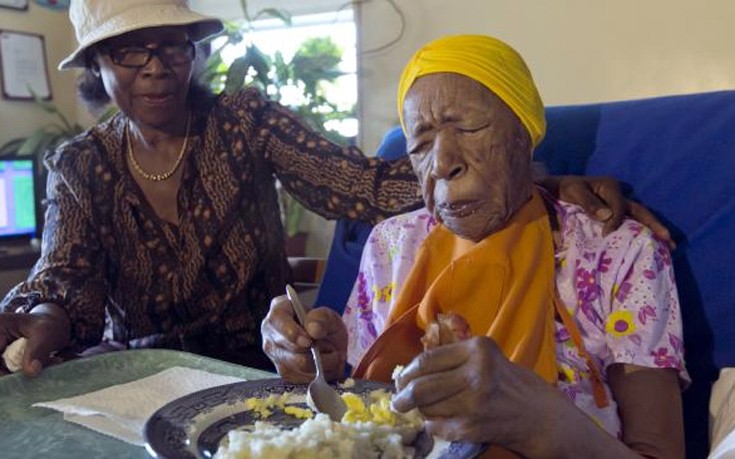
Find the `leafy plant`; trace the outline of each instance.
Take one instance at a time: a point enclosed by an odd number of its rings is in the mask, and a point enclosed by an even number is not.
[[[37,106],[47,113],[54,115],[55,121],[36,128],[29,136],[14,138],[0,146],[0,157],[7,156],[33,156],[38,165],[36,169],[42,184],[45,179],[46,171],[42,163],[46,152],[53,150],[64,142],[83,132],[84,128],[78,122],[73,122],[59,110],[56,105],[39,97],[31,91],[32,95]],[[103,122],[116,112],[116,108],[112,107],[103,113],[97,121]]]
[[[350,142],[338,132],[324,127],[329,120],[342,120],[356,116],[354,107],[346,111],[341,110],[326,97],[325,83],[330,83],[343,74],[338,68],[342,58],[342,51],[331,39],[327,38],[310,38],[303,42],[290,61],[286,61],[281,53],[277,52],[273,57],[265,56],[271,70],[267,75],[269,83],[266,87],[267,94],[276,101],[283,102],[284,88],[300,88],[298,99],[301,103],[289,107],[301,116],[301,118],[326,137],[336,143],[345,145]],[[280,196],[284,215],[285,228],[288,236],[294,236],[299,230],[300,223],[305,213],[303,207],[287,193],[282,192]],[[234,78],[241,78],[241,75],[233,75]]]
[[[202,76],[203,81],[215,92],[233,93],[250,84],[258,87],[272,99],[284,103],[286,90],[293,98],[294,88],[298,88],[297,103],[289,106],[305,121],[332,141],[345,145],[350,141],[337,132],[326,128],[325,123],[332,120],[342,120],[355,116],[355,107],[343,111],[327,98],[325,84],[331,83],[344,74],[338,67],[342,59],[342,50],[329,38],[311,38],[304,41],[290,60],[286,61],[282,53],[278,52],[271,56],[265,54],[252,43],[247,46],[244,54],[235,58],[228,66],[221,56],[223,52],[229,45],[237,45],[245,41],[248,33],[252,32],[252,20],[266,16],[277,18],[287,25],[291,25],[291,17],[285,11],[271,8],[262,10],[252,17],[247,13],[247,1],[241,0],[245,20],[243,24],[227,23],[222,34],[226,39],[211,54],[206,63]],[[300,231],[300,224],[305,212],[304,208],[283,189],[279,188],[282,212],[285,229],[288,236],[293,236]]]
[[[30,135],[13,139],[4,144],[0,149],[0,156],[13,155],[28,156],[47,151],[54,148],[66,140],[82,132],[84,128],[75,122],[72,122],[62,113],[58,109],[53,103],[46,101],[33,94],[34,99],[36,104],[46,112],[56,116],[56,121],[36,128]]]
[[[202,77],[203,81],[209,84],[210,88],[216,93],[223,91],[229,94],[233,93],[242,88],[245,83],[244,78],[252,68],[255,75],[264,90],[269,84],[268,75],[270,63],[260,50],[252,45],[247,46],[245,54],[236,58],[231,64],[227,65],[222,58],[222,51],[229,46],[234,46],[243,42],[247,34],[253,31],[252,25],[253,21],[265,17],[272,17],[280,20],[287,26],[291,26],[291,15],[285,10],[274,8],[265,8],[252,15],[249,12],[247,0],[239,0],[244,19],[242,22],[225,22],[223,32],[209,40],[210,46],[216,38],[225,37],[226,39],[220,46],[212,51],[208,59]]]
[[[315,37],[304,41],[289,62],[285,62],[281,53],[277,53],[270,61],[274,75],[271,82],[272,86],[269,95],[279,102],[283,102],[283,90],[287,87],[296,87],[300,89],[299,104],[291,107],[295,111],[315,129],[319,131],[336,143],[347,144],[349,140],[337,132],[326,128],[326,123],[333,120],[341,121],[355,116],[355,108],[351,106],[350,110],[342,110],[327,97],[326,83],[331,83],[344,74],[338,67],[342,60],[342,51],[330,37]]]

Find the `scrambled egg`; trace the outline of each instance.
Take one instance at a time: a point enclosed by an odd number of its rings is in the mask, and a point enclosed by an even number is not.
[[[341,396],[347,406],[348,410],[342,418],[342,422],[350,423],[365,422],[373,422],[380,425],[396,426],[401,423],[400,414],[392,410],[390,404],[391,394],[383,390],[374,390],[368,395],[369,403],[367,406],[362,397],[353,393],[343,393]]]
[[[340,422],[349,424],[368,423],[373,423],[380,426],[393,427],[421,427],[422,419],[418,413],[399,413],[391,409],[391,393],[381,388],[362,395],[350,392],[343,392],[341,396],[347,407],[347,411]],[[256,417],[265,420],[273,415],[273,411],[277,409],[298,419],[313,419],[315,414],[311,409],[295,405],[303,402],[302,397],[289,392],[278,394],[271,394],[264,398],[252,397],[245,400],[245,405],[248,410],[253,412]]]
[[[281,394],[271,394],[265,398],[251,397],[245,400],[245,404],[247,409],[253,412],[262,419],[266,419],[273,414],[272,408],[278,408],[289,414],[302,419],[307,419],[313,417],[313,412],[310,410],[286,405],[293,402],[293,395],[287,391]]]
[[[287,406],[283,409],[285,413],[293,416],[300,419],[309,419],[313,418],[314,414],[310,409],[306,408],[302,408],[295,406]]]

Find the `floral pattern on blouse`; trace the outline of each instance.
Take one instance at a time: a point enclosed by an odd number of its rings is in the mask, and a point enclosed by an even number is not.
[[[689,377],[684,367],[681,317],[670,255],[664,244],[654,239],[650,230],[632,220],[626,220],[620,228],[606,237],[602,237],[602,225],[588,217],[580,207],[555,200],[553,205],[560,220],[559,241],[555,250],[556,264],[556,283],[559,294],[580,330],[585,347],[602,370],[610,405],[599,409],[594,402],[592,384],[586,362],[578,353],[569,333],[561,323],[557,321],[555,334],[559,380],[558,387],[582,410],[613,435],[620,435],[621,427],[616,405],[607,381],[607,367],[614,363],[626,363],[655,368],[672,368],[677,370],[683,383],[688,383]],[[348,362],[354,367],[382,331],[396,295],[408,275],[420,245],[437,222],[425,208],[383,221],[374,228],[365,246],[358,277],[343,315],[348,331]],[[392,295],[383,294],[388,286]]]

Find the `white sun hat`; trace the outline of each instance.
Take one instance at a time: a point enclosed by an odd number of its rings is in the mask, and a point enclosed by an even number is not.
[[[191,10],[187,0],[71,0],[69,14],[79,45],[77,49],[59,64],[59,70],[85,66],[84,51],[91,46],[106,39],[136,30],[151,27],[185,25],[189,26],[189,36],[192,41],[199,41],[220,32],[223,28],[222,22],[215,18],[199,14]]]

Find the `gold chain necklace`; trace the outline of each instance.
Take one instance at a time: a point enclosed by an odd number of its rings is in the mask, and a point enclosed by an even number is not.
[[[186,151],[190,132],[191,114],[190,111],[187,120],[186,132],[184,141],[175,163],[169,171],[162,173],[149,173],[142,169],[140,165],[134,157],[133,148],[129,132],[129,120],[126,124],[125,129],[125,133],[128,150],[129,159],[135,171],[145,179],[158,182],[166,180],[172,176],[179,167]]]

